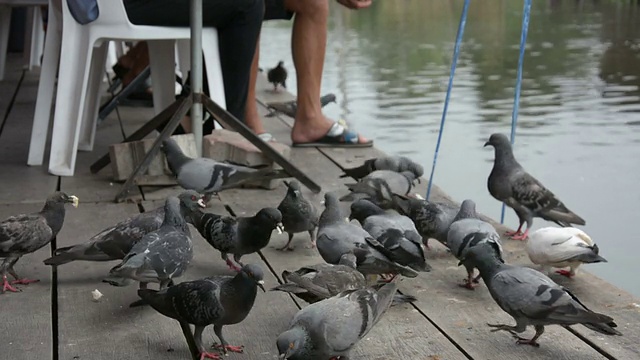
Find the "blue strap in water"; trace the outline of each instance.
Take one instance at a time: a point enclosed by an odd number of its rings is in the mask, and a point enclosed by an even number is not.
[[[514,104],[512,114],[512,118],[510,140],[512,145],[514,144],[515,140],[517,121],[521,88],[522,74],[524,55],[530,15],[531,0],[525,0],[524,5],[522,29],[520,46],[520,50],[517,73],[517,78],[515,92]],[[505,205],[503,202],[501,213],[501,224],[504,224],[505,210]]]
[[[466,22],[467,14],[470,0],[465,0],[458,29],[454,50],[454,53],[451,67],[449,81],[440,126],[433,162],[426,195],[426,199],[429,200],[437,159],[445,122],[454,76],[459,54],[460,46],[462,39]]]

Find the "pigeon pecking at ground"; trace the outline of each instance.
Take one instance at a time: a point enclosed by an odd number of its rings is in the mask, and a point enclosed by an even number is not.
[[[176,177],[178,184],[183,188],[189,190],[193,190],[205,195],[205,203],[208,203],[212,194],[257,179],[272,179],[282,176],[270,168],[259,169],[255,169],[243,166],[218,162],[212,159],[206,158],[191,158],[185,155],[175,141],[171,138],[164,140],[161,148],[166,157],[168,165],[171,171]]]
[[[138,289],[138,294],[143,301],[149,304],[157,311],[166,316],[186,323],[195,325],[193,336],[201,359],[223,359],[219,354],[207,352],[202,342],[202,333],[207,326],[214,325],[214,331],[221,344],[214,345],[226,355],[228,351],[242,353],[244,346],[235,346],[229,345],[222,335],[223,326],[240,323],[248,316],[254,304],[258,286],[265,292],[262,269],[258,266],[253,264],[247,264],[234,276],[217,275],[198,280],[179,283],[159,291],[148,289]]]
[[[491,195],[514,210],[519,219],[519,226],[517,230],[506,234],[517,240],[525,240],[532,225],[534,217],[539,217],[565,227],[569,227],[573,224],[582,225],[586,224],[585,220],[569,210],[551,191],[546,188],[536,179],[524,170],[514,157],[510,141],[504,134],[494,133],[484,145],[485,147],[489,145],[494,147],[495,156],[493,168],[488,178],[488,189]],[[522,227],[526,221],[527,229],[522,234]]]
[[[455,257],[461,261],[460,264],[465,266],[467,273],[467,277],[461,286],[474,291],[474,284],[478,283],[480,275],[474,278],[474,268],[472,264],[463,261],[468,251],[476,246],[483,244],[489,244],[495,253],[496,257],[502,261],[503,253],[500,241],[500,236],[492,225],[484,221],[479,219],[475,209],[475,203],[468,199],[463,201],[459,212],[451,225],[447,234],[447,242],[446,244]]]
[[[325,209],[320,217],[318,232],[317,247],[321,257],[329,264],[338,264],[343,254],[352,253],[357,257],[357,269],[364,274],[378,275],[389,274],[395,275],[399,274],[409,277],[415,277],[419,274],[414,270],[392,261],[390,252],[361,227],[352,223],[347,223],[340,210],[340,205],[335,194],[330,192],[325,194]]]
[[[381,318],[391,304],[397,290],[397,286],[393,281],[378,288],[371,288],[345,291],[335,296],[307,306],[297,312],[292,320],[289,329],[278,336],[276,344],[280,355],[279,359],[305,360],[348,359],[351,350],[373,327]]]
[[[351,253],[343,254],[337,265],[324,263],[302,267],[295,271],[284,270],[281,277],[285,283],[274,287],[270,291],[281,291],[290,293],[311,304],[334,296],[344,291],[362,289],[368,286],[363,274],[356,270],[356,257]],[[393,305],[416,301],[415,297],[409,295],[395,294],[392,306]]]
[[[570,227],[565,228],[547,227],[535,231],[530,235],[525,248],[530,260],[535,264],[542,265],[542,272],[548,273],[549,267],[561,268],[564,267],[569,267],[570,271],[564,270],[558,270],[555,272],[570,278],[574,276],[579,266],[584,263],[591,263],[606,262],[608,261],[599,255],[599,248],[585,232],[579,229]]]
[[[78,197],[61,192],[55,192],[47,198],[44,206],[40,212],[29,214],[23,214],[9,217],[0,223],[0,258],[4,259],[0,266],[0,275],[2,279],[2,291],[18,292],[19,290],[11,285],[20,284],[26,285],[38,281],[19,277],[13,267],[22,256],[34,252],[48,244],[57,236],[63,225],[65,217],[65,203],[72,203],[74,207],[78,206]],[[16,279],[10,283],[7,279],[7,272]]]
[[[387,156],[385,157],[375,158],[366,160],[363,165],[356,167],[344,169],[344,174],[340,176],[340,178],[351,177],[356,180],[360,180],[371,173],[377,170],[387,170],[400,173],[404,171],[409,171],[413,173],[416,179],[419,179],[424,173],[424,168],[407,157],[401,156]]]
[[[379,241],[389,252],[392,260],[402,265],[408,266],[417,271],[427,272],[431,270],[431,266],[426,262],[424,251],[422,247],[422,238],[411,219],[392,210],[386,211],[366,199],[361,199],[351,203],[351,213],[349,219],[356,219],[361,223],[363,228],[375,239]]]
[[[129,218],[103,230],[84,243],[56,249],[53,256],[43,261],[47,265],[62,265],[74,261],[109,261],[123,259],[137,242],[148,233],[158,230],[163,223],[165,211],[165,205]],[[178,196],[182,207],[186,207],[187,211],[182,212],[189,214],[205,207],[202,196],[193,190],[188,190]],[[189,216],[184,216],[187,222],[194,223]]]
[[[288,242],[281,250],[293,250],[290,246],[295,233],[304,232],[309,232],[311,243],[311,247],[315,249],[316,243],[316,231],[319,219],[319,213],[316,207],[302,195],[300,185],[296,180],[289,182],[283,181],[288,189],[286,195],[277,208],[282,213],[282,223],[285,231],[288,235]]]
[[[573,294],[568,290],[557,284],[545,275],[533,269],[506,264],[497,257],[493,247],[488,244],[481,244],[469,250],[464,261],[469,262],[478,269],[492,297],[503,310],[513,317],[516,322],[515,327],[504,324],[488,324],[495,331],[503,330],[509,332],[516,338],[518,344],[526,344],[538,347],[537,339],[543,334],[545,325],[560,325],[565,326],[577,324],[581,324],[594,331],[607,335],[623,335],[613,328],[618,327],[611,317],[591,311]],[[524,332],[529,324],[535,327],[535,335],[530,339],[520,338],[518,334]]]
[[[284,61],[279,61],[276,67],[273,68],[267,71],[267,78],[270,83],[274,85],[274,92],[277,92],[279,88],[277,87],[280,85],[286,89],[286,82],[288,75],[286,68],[284,66]]]
[[[276,229],[281,232],[283,227],[281,222],[282,218],[280,211],[274,208],[262,208],[255,216],[245,217],[233,217],[201,212],[193,214],[194,226],[205,240],[214,248],[221,252],[221,257],[232,270],[239,271],[243,265],[240,261],[241,257],[258,251],[267,246],[270,240],[272,232]],[[233,254],[234,262],[228,256],[228,254]]]
[[[423,239],[423,244],[429,250],[428,239],[433,238],[446,246],[447,233],[451,224],[461,208],[452,204],[441,202],[431,202],[421,199],[405,196],[393,195],[392,208],[402,214],[406,215],[412,220]]]
[[[375,203],[385,208],[389,206],[393,200],[393,194],[404,195],[409,193],[413,187],[416,179],[415,174],[410,171],[405,171],[400,173],[388,170],[376,170],[353,184],[345,184],[350,191],[350,193],[340,198],[340,201],[353,201],[359,198],[369,198]]]
[[[189,228],[184,219],[178,198],[171,196],[166,199],[165,206],[165,214],[163,222],[159,229],[147,234],[135,244],[121,262],[110,270],[109,276],[116,279],[120,278],[139,281],[141,290],[145,288],[149,282],[160,282],[160,290],[172,284],[172,279],[181,276],[186,270],[193,257],[193,246]],[[104,281],[116,286],[126,285],[126,283],[109,280]]]

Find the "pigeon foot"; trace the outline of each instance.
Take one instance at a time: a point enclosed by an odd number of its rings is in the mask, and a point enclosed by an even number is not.
[[[292,251],[295,249],[291,247],[290,248],[290,243],[292,242],[288,242],[284,247],[278,248],[277,249],[277,250],[282,251]]]
[[[235,264],[229,259],[228,260],[227,258],[226,263],[230,269],[236,271],[236,272],[240,272],[241,270],[241,268]]]
[[[524,233],[516,234],[512,235],[511,238],[513,240],[521,240],[523,241],[527,239],[528,237],[528,228]]]
[[[516,327],[515,326],[511,326],[504,324],[493,324],[487,323],[488,327],[492,327],[495,329],[489,330],[492,332],[501,331],[507,331],[519,339],[521,339],[517,336],[517,332],[515,331]]]
[[[465,281],[461,284],[458,284],[458,286],[465,288],[469,290],[475,290],[475,286],[476,287],[478,286],[473,284],[475,283],[471,282],[470,282],[466,279],[463,280]]]
[[[570,271],[564,270],[557,270],[556,273],[566,277],[568,278],[572,278],[573,276]]]
[[[521,345],[530,345],[535,347],[539,347],[540,345],[536,340],[532,339],[527,339],[519,337],[516,336],[517,339],[516,344]]]
[[[11,282],[12,285],[19,284],[23,285],[27,285],[31,283],[39,282],[41,280],[37,279],[30,279],[25,278],[21,279],[17,279]]]
[[[392,282],[395,278],[396,278],[397,274],[385,274],[381,275],[381,282],[388,283]],[[389,276],[391,277],[388,277]]]
[[[220,355],[215,353],[202,352],[200,355],[200,360],[209,359],[221,360],[222,359]]]
[[[14,292],[19,292],[22,291],[12,286],[6,278],[6,276],[3,276],[3,286],[2,291],[3,293],[7,291]]]
[[[244,345],[237,346],[229,345],[225,345],[223,346],[219,344],[214,344],[213,346],[217,349],[222,350],[226,353],[228,351],[238,353],[243,353],[244,351]]]

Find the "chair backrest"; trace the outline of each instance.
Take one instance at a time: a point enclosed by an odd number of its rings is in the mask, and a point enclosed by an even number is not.
[[[99,10],[97,0],[66,0],[67,5],[70,13],[77,23],[84,25],[94,21],[99,17]]]
[[[82,25],[90,23],[94,25],[107,25],[132,26],[127,16],[123,0],[63,0],[64,4],[64,12],[68,12],[74,19],[78,23]]]

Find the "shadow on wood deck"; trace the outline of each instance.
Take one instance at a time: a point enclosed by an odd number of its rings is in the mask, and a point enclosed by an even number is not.
[[[178,324],[148,308],[129,308],[128,304],[137,299],[136,285],[118,289],[100,281],[115,263],[74,262],[53,269],[42,264],[54,248],[82,242],[102,229],[130,215],[161,206],[165,197],[180,192],[178,187],[142,189],[139,203],[114,204],[113,200],[120,186],[111,182],[109,166],[96,175],[89,173],[89,166],[107,151],[108,145],[122,140],[115,112],[99,126],[94,152],[79,152],[75,176],[60,178],[46,174],[46,167],[26,167],[26,160],[38,78],[38,73],[27,73],[0,137],[0,219],[19,213],[38,211],[47,195],[58,189],[80,197],[79,209],[68,209],[65,224],[55,243],[21,259],[16,268],[18,272],[42,281],[22,288],[23,292],[0,295],[0,350],[6,359],[188,359],[189,354]],[[446,250],[433,240],[434,247],[426,254],[434,271],[401,281],[401,291],[418,297],[416,304],[393,307],[353,352],[353,359],[405,359],[428,360],[461,359],[614,359],[627,360],[640,358],[640,310],[637,298],[583,271],[573,281],[554,276],[555,281],[572,289],[590,308],[614,316],[624,337],[606,337],[580,326],[566,328],[551,325],[541,339],[541,347],[518,346],[507,333],[490,333],[486,322],[514,322],[493,301],[483,285],[472,292],[457,286],[466,273]],[[281,292],[260,293],[253,310],[245,321],[237,325],[225,327],[225,337],[233,344],[245,344],[245,354],[230,354],[229,359],[277,359],[275,339],[287,326],[291,318],[304,303]],[[365,159],[383,154],[378,149],[292,149],[292,162],[321,184],[324,191],[345,192],[347,179],[338,179],[342,168],[357,165]],[[267,287],[280,283],[282,271],[322,261],[316,250],[307,248],[308,236],[298,233],[294,239],[295,252],[282,252],[275,249],[286,243],[286,235],[273,235],[271,243],[258,254],[246,257],[244,261],[257,263],[265,267]],[[222,202],[206,210],[224,215],[229,209],[238,215],[254,214],[259,208],[277,205],[285,194],[285,186],[272,190],[231,190],[221,193]],[[182,279],[189,280],[220,273],[230,273],[218,254],[192,229],[196,254],[191,268]],[[0,83],[0,114],[4,114],[21,74],[15,58],[10,57],[6,81]],[[122,108],[120,113],[128,135],[152,116],[152,109]],[[281,142],[290,143],[291,118],[273,117],[264,119],[266,128]],[[529,265],[522,242],[503,239],[507,262]],[[265,101],[280,100],[263,86],[258,92],[263,113],[267,113]],[[434,200],[452,201],[441,189],[434,187]],[[321,209],[322,195],[302,190]],[[92,301],[91,292],[96,288],[105,295],[99,302]],[[205,342],[212,343],[215,339],[212,329],[206,329]],[[423,194],[427,186],[424,180],[417,191]]]

